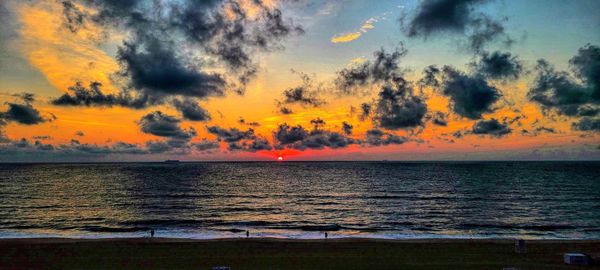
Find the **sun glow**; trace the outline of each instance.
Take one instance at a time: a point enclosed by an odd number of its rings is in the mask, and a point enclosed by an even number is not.
[[[283,157],[281,156],[280,156],[276,159],[279,161],[283,161]]]

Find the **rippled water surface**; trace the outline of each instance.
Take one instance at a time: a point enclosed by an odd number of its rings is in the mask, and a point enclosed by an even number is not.
[[[197,238],[242,237],[248,229],[252,236],[319,238],[327,231],[331,237],[375,237],[398,238],[465,237],[580,238],[600,239],[600,162],[498,162],[476,163],[457,162],[419,163],[369,162],[286,162],[282,163],[190,163],[172,164],[150,163],[88,164],[0,164],[0,237],[95,237],[144,236],[151,227],[159,236]]]

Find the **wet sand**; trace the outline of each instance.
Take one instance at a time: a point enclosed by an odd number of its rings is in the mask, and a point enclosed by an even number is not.
[[[600,266],[576,267],[563,264],[562,253],[567,252],[585,252],[600,260],[600,241],[560,241],[548,240],[526,241],[527,253],[518,255],[514,251],[514,240],[443,240],[439,239],[423,240],[340,239],[313,240],[267,239],[232,239],[198,240],[158,238],[112,239],[58,239],[0,239],[0,269],[211,269],[216,266],[229,266],[232,270],[243,269],[501,269],[511,267],[522,269],[600,269]]]

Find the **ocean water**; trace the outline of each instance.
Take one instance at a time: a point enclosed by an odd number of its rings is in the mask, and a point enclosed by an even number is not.
[[[161,237],[204,238],[244,237],[247,229],[253,237],[320,238],[328,231],[329,237],[429,238],[451,238],[600,239],[600,162],[316,162],[184,163],[176,164],[152,163],[74,164],[0,164],[0,238],[31,237],[64,237],[87,238],[147,236],[151,228]]]

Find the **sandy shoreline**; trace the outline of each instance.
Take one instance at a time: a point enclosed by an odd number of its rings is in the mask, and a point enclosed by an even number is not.
[[[526,241],[527,253],[521,254],[514,253],[514,241],[507,239],[422,239],[400,240],[352,238],[312,240],[291,239],[254,238],[198,240],[194,239],[160,238],[75,239],[59,238],[22,238],[18,239],[0,239],[0,269],[211,269],[215,266],[228,266],[232,269],[502,269],[506,267],[515,267],[521,269],[575,269],[562,263],[562,253],[567,252],[584,252],[600,259],[600,240],[536,240]],[[583,269],[600,269],[599,265]]]

